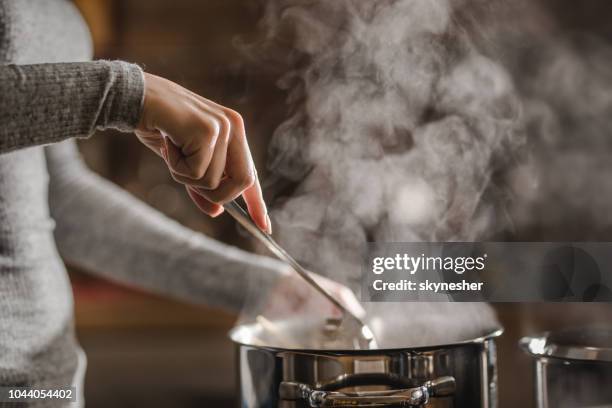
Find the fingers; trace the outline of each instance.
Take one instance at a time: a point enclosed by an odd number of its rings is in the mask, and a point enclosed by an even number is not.
[[[178,153],[184,155],[185,146],[180,150],[175,150],[177,154],[173,159],[178,160],[179,167],[183,162],[184,164],[182,172],[179,168],[172,169],[176,180],[182,183],[201,187],[205,189],[213,190],[218,187],[223,177],[226,163],[228,145],[231,137],[234,130],[231,122],[224,112],[214,106],[209,106],[201,100],[195,100],[196,105],[208,116],[209,122],[204,131],[212,132],[210,137],[204,139],[208,139],[208,143],[194,149],[195,153],[190,156],[184,157],[181,163]]]
[[[198,193],[193,187],[185,186],[188,194],[192,200],[201,211],[214,218],[218,216],[224,212],[223,206],[209,201]]]
[[[205,189],[214,190],[218,188],[224,175],[226,165],[228,145],[230,140],[231,125],[230,125],[226,118],[227,124],[224,125],[221,133],[218,137],[210,164],[203,178],[198,181],[197,185]]]
[[[272,235],[272,225],[269,217],[259,181],[256,174],[256,179],[252,186],[246,189],[243,194],[244,199],[249,213],[254,222],[263,230]]]
[[[212,118],[201,118],[197,124],[182,129],[183,135],[177,135],[177,133],[167,133],[167,137],[164,137],[168,151],[168,166],[173,173],[183,178],[191,180],[199,180],[204,176],[212,159],[215,146],[221,130],[220,124]],[[188,139],[190,133],[192,140]]]
[[[244,193],[244,198],[249,212],[255,223],[262,229],[271,233],[271,224],[269,220],[260,185],[258,181],[246,137],[243,120],[237,113],[228,110],[227,116],[220,127],[220,133],[216,140],[215,148],[209,165],[204,176],[198,180],[194,180],[174,171],[184,159],[179,148],[175,146],[169,138],[165,138],[168,165],[175,180],[182,183],[193,187],[192,191],[197,192],[200,197],[214,203],[221,205],[234,199]]]
[[[225,171],[228,146],[232,130],[231,124],[227,118],[219,116],[215,119],[220,121],[220,134],[216,137],[216,141],[210,162],[203,177],[195,179],[179,174],[173,171],[170,165],[171,174],[176,181],[183,184],[201,188],[205,190],[213,190],[219,187]],[[181,154],[175,146],[171,160],[178,160],[177,155]],[[168,143],[173,144],[169,140]]]
[[[158,134],[160,140],[171,141],[165,145],[168,150],[168,165],[172,173],[187,180],[199,180],[204,176],[210,164],[218,138],[224,133],[223,122],[213,113],[201,107],[199,101],[183,88],[162,78],[150,77],[146,80],[145,100],[141,122],[136,132],[146,133],[150,135]]]
[[[237,198],[248,188],[253,185],[255,178],[253,167],[252,165],[246,165],[238,169],[234,168],[232,172],[237,172],[232,177],[228,176],[221,180],[219,187],[214,190],[207,190],[200,188],[197,191],[211,201],[220,204],[224,204]]]
[[[201,97],[170,81],[145,73],[145,98],[143,112],[136,130],[139,138],[143,143],[166,161],[172,176],[175,180],[188,186],[189,195],[199,208],[208,214],[220,214],[223,204],[243,194],[250,214],[256,224],[264,230],[271,231],[266,209],[248,145],[243,120],[238,113]]]
[[[238,158],[239,165],[237,173],[232,177],[232,172],[227,172],[231,179],[238,179],[237,185],[246,187],[242,192],[250,216],[259,228],[271,234],[272,230],[271,223],[263,196],[261,187],[248,145],[244,123],[240,115],[233,111],[230,116],[235,129],[237,129],[235,141],[233,148],[239,151]]]
[[[199,189],[197,190],[209,200],[216,203],[223,204],[236,198],[248,189],[252,187],[257,181],[255,169],[248,145],[242,119],[238,114],[229,110],[227,114],[230,119],[232,127],[232,136],[228,145],[225,169],[225,176],[221,181],[217,189],[207,191]],[[258,207],[253,198],[257,198],[257,189],[249,195],[250,199],[248,203],[250,210],[257,214],[257,220],[255,220],[260,228],[266,229],[266,222],[265,205]]]

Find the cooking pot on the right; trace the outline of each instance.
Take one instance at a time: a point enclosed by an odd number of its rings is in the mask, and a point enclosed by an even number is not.
[[[535,365],[535,395],[538,408],[545,408],[612,407],[612,327],[587,327],[568,329],[556,332],[548,332],[541,335],[522,338],[520,344],[522,349],[534,357]]]

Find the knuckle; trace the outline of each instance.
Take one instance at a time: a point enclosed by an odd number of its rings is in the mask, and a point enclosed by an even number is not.
[[[232,127],[230,122],[227,118],[223,117],[221,120],[222,125],[223,125],[218,135],[218,141],[221,142],[225,143],[229,141],[230,136],[231,128]]]
[[[241,189],[245,189],[250,187],[255,183],[256,179],[256,178],[255,174],[251,171],[248,172],[242,175],[236,180],[238,185]]]
[[[206,151],[214,148],[218,137],[218,130],[216,130],[214,126],[208,125],[198,131],[197,135],[193,141],[192,149],[189,153],[196,153],[199,149],[203,149]]]
[[[230,129],[231,127],[231,122],[229,118],[225,116],[220,116],[219,119],[218,119],[223,129]]]
[[[220,126],[217,121],[211,118],[201,116],[194,121],[185,129],[185,134],[184,138],[194,144],[194,146],[213,146],[220,130]]]
[[[213,117],[203,117],[199,122],[199,129],[200,133],[204,135],[205,138],[214,140],[221,131],[221,125],[218,119]]]
[[[214,139],[216,139],[221,132],[222,126],[221,122],[217,119],[213,118],[210,122],[208,134]]]
[[[241,115],[237,112],[231,109],[227,109],[225,112],[226,116],[234,123],[242,125],[244,121]]]

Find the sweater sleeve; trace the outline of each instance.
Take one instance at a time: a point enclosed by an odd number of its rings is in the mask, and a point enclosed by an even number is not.
[[[266,292],[286,270],[284,264],[270,258],[249,253],[221,243],[189,229],[168,218],[87,169],[79,157],[74,141],[68,141],[45,148],[50,176],[49,195],[51,214],[56,223],[55,237],[60,254],[69,262],[110,280],[193,303],[216,306],[231,311],[238,311],[247,299],[258,299],[266,296]]]
[[[0,65],[0,153],[37,145],[49,144],[70,138],[90,136],[96,129],[113,128],[124,131],[130,131],[137,125],[144,96],[144,79],[142,71],[138,66],[120,61],[101,61],[90,62],[40,64],[32,65]]]

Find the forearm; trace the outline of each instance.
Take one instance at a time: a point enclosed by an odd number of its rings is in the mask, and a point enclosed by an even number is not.
[[[229,310],[239,310],[250,289],[265,291],[283,272],[284,266],[271,259],[251,254],[225,245],[194,232],[169,219],[115,186],[90,172],[67,151],[74,149],[69,144],[64,143],[47,149],[51,175],[50,200],[52,215],[56,222],[56,241],[61,254],[69,261],[87,270],[118,282],[192,302],[222,307]]]
[[[85,137],[91,135],[96,129],[115,128],[122,130],[132,130],[138,122],[144,93],[144,83],[142,71],[134,65],[118,61],[97,61],[91,62],[24,65],[0,65],[0,153],[31,146],[52,143],[74,137]]]

